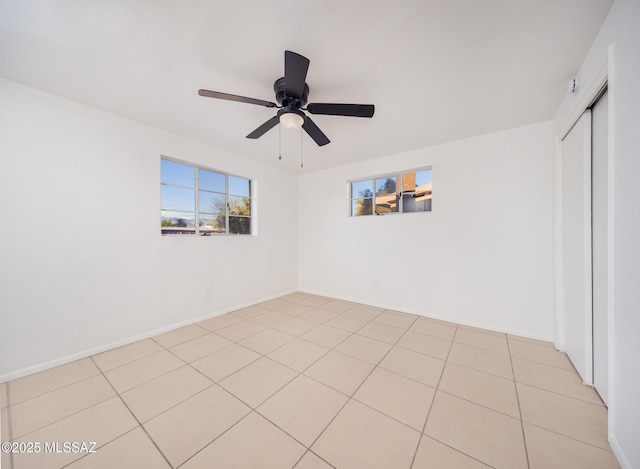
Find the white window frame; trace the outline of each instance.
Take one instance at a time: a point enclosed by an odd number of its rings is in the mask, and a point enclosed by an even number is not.
[[[426,166],[413,169],[409,169],[396,172],[382,174],[354,179],[348,181],[348,217],[359,218],[374,215],[382,216],[397,215],[411,213],[428,213],[433,210],[409,211],[404,212],[404,200],[402,188],[402,179],[405,174],[421,172],[422,171],[431,171],[433,176],[433,166]],[[396,177],[396,193],[398,193],[398,211],[386,213],[378,213],[376,210],[376,180]],[[364,215],[354,215],[353,210],[353,201],[368,198],[356,197],[354,199],[352,188],[355,183],[371,180],[371,185],[372,195],[371,199],[372,203],[372,213]]]
[[[171,231],[171,228],[161,226],[161,235],[170,237],[191,236],[208,236],[212,237],[225,236],[250,236],[256,234],[255,221],[255,191],[256,185],[254,180],[245,176],[241,176],[229,173],[205,166],[163,155],[161,155],[160,161],[162,166],[163,160],[187,166],[193,168],[194,176],[194,188],[186,187],[162,182],[162,173],[160,179],[160,195],[162,198],[162,186],[166,186],[190,189],[194,189],[194,210],[195,222],[194,231],[189,233],[166,233],[163,231]],[[225,176],[225,233],[219,233],[201,230],[200,223],[200,216],[201,212],[199,202],[199,194],[200,190],[217,194],[222,194],[222,193],[199,188],[199,171],[200,169]],[[249,197],[250,215],[231,215],[230,211],[229,196],[245,197],[237,194],[229,194],[229,177],[234,177],[247,180],[249,183]],[[229,226],[230,217],[249,218],[249,233],[229,233]],[[161,202],[161,214],[164,209]],[[181,212],[178,209],[173,211]],[[174,231],[181,231],[177,229]]]

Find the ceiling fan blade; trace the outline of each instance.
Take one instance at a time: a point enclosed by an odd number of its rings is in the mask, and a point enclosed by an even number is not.
[[[279,119],[278,116],[274,116],[256,129],[248,135],[245,138],[256,139],[260,137],[279,123]]]
[[[365,117],[370,118],[374,115],[375,109],[375,105],[347,104],[319,103],[311,103],[307,105],[307,111],[313,114],[345,116],[358,117]]]
[[[305,121],[302,127],[315,142],[320,146],[330,143],[330,140],[308,116],[305,116]]]
[[[258,105],[268,107],[278,107],[275,103],[258,99],[240,96],[231,94],[212,91],[201,89],[197,92],[201,96],[233,101],[245,103]]]
[[[286,95],[293,98],[300,98],[304,91],[306,77],[310,61],[303,56],[291,51],[285,51],[285,71],[284,90]]]

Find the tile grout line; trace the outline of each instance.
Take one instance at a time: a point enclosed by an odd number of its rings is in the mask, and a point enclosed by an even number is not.
[[[285,364],[281,363],[278,361],[266,355],[261,354],[261,353],[251,349],[243,344],[236,342],[236,344],[244,347],[252,351],[261,355],[261,358],[266,358],[295,372],[297,375],[285,384],[272,394],[268,396],[265,400],[264,400],[258,405],[261,405],[272,397],[281,390],[287,385],[300,376],[304,374],[304,372],[310,368],[316,363],[326,356],[328,354],[333,351],[337,353],[342,353],[334,349],[351,337],[356,334],[356,332],[352,332],[351,334],[346,337],[341,341],[331,348],[327,347],[328,351],[301,371],[296,370],[292,368]],[[297,338],[301,340],[306,340],[300,338],[302,337],[298,336],[296,337],[295,337],[290,341],[277,348],[272,351],[268,352],[270,353],[282,347],[293,340]],[[331,387],[309,376],[305,375],[304,376],[317,382],[332,389]],[[225,379],[234,374],[240,370],[237,370],[223,379]],[[351,357],[349,355],[345,354],[344,355]],[[244,365],[246,366],[242,368],[244,368],[249,365]],[[321,346],[323,346],[319,344],[315,344]],[[306,341],[312,343],[314,342]],[[258,360],[257,358],[254,362]],[[322,325],[324,324],[320,324],[318,325]],[[344,332],[348,332],[350,331],[346,331]],[[308,332],[307,330],[305,333]]]
[[[527,424],[547,432],[552,433],[556,435],[561,436],[574,441],[591,447],[609,453],[614,454],[613,451],[609,445],[607,445],[609,449],[604,448],[600,446],[595,445],[595,444],[584,441],[572,436],[567,435],[559,432],[530,422],[526,422]]]
[[[139,427],[135,427],[131,429],[122,434],[117,436],[111,440],[105,443],[95,450],[97,451],[103,448],[109,444],[122,437],[136,430]],[[60,469],[64,469],[75,464],[76,463],[81,460],[90,457],[91,452],[87,454],[85,454],[77,459],[74,460],[69,462],[60,467]]]
[[[459,449],[448,444],[432,436],[424,435],[427,438],[429,438],[450,449],[467,457],[467,458],[471,459],[488,468],[497,469],[496,466],[493,466],[484,461],[481,460],[469,454],[464,452]]]
[[[252,413],[256,412],[255,413],[269,422],[277,428],[295,441],[302,445],[306,450],[302,455],[299,460],[297,460],[293,467],[298,464],[307,452],[311,452],[325,462],[327,462],[330,466],[335,467],[311,450],[311,446],[315,443],[315,439],[311,445],[307,446],[292,435],[291,435],[257,410],[258,407],[263,404],[271,398],[294,380],[303,374],[304,371],[320,360],[340,344],[346,340],[350,337],[356,333],[353,332],[339,343],[334,346],[335,347],[329,349],[323,356],[319,358],[302,371],[298,371],[291,368],[286,365],[279,362],[261,353],[251,349],[243,344],[240,344],[239,341],[231,342],[258,354],[262,356],[260,358],[266,358],[288,368],[297,373],[292,379],[288,381],[270,395],[265,399],[258,404],[255,408],[248,403],[244,401],[216,382],[213,382],[217,385],[231,396],[238,400],[251,409],[248,413],[215,438],[215,439],[208,443],[202,448],[192,455],[185,461],[178,467],[180,467],[185,464],[197,454],[204,450],[204,449],[230,430]],[[244,366],[223,378],[225,379],[239,371],[245,368],[259,359],[259,358],[250,363]],[[319,383],[332,389],[327,385],[316,380],[313,380]],[[283,345],[273,350],[275,350],[287,344],[283,344]],[[301,338],[298,336],[291,339],[293,340],[296,338]],[[312,378],[305,375],[308,379],[314,379]],[[325,323],[321,323],[317,325],[322,325]],[[265,326],[266,328],[270,328],[269,326]],[[277,311],[276,309],[271,311]],[[288,341],[288,343],[292,341]]]
[[[199,323],[192,323],[185,326],[179,327],[158,335],[149,337],[152,340],[162,347],[166,350],[170,348],[175,347],[182,344],[206,335],[211,332],[213,332],[204,327],[199,325]],[[191,337],[181,342],[178,342],[169,346],[163,344],[157,340],[157,337],[168,334],[170,334],[181,329],[189,327],[193,327],[194,326],[206,332],[195,337]]]
[[[28,432],[19,436],[16,436],[16,438],[23,438],[33,433],[41,430],[59,422],[88,410],[109,400],[117,396],[111,396],[99,401],[94,403],[84,408],[78,410],[67,415],[63,417],[31,430]],[[93,378],[100,375],[95,375],[91,377]],[[44,395],[48,393],[42,394]],[[13,428],[12,431],[13,434]]]
[[[237,422],[233,424],[230,428],[234,426],[241,420],[255,410],[251,405],[232,393],[227,389],[223,386],[219,384],[220,382],[239,371],[245,368],[255,362],[261,358],[269,358],[260,354],[262,356],[248,363],[232,373],[231,373],[220,380],[215,380],[209,377],[202,372],[196,368],[190,363],[185,362],[185,366],[189,367],[202,376],[211,382],[212,384],[199,391],[194,394],[175,404],[164,410],[158,414],[149,419],[148,421],[152,420],[164,414],[174,408],[180,405],[198,395],[216,386],[225,392],[245,405],[251,410]],[[216,353],[228,347],[233,344],[240,346],[246,349],[259,354],[259,353],[254,351],[243,345],[236,342],[232,342],[232,343],[218,350],[211,353],[211,354],[205,355],[205,357],[209,355]],[[209,444],[216,440],[222,434],[212,440],[205,447]],[[280,391],[283,388],[281,388],[274,392],[274,394]],[[159,376],[158,377],[164,376],[172,371]],[[201,358],[194,360],[195,362]],[[227,429],[222,433],[226,433]],[[143,426],[142,422],[140,426]],[[282,387],[286,386],[287,383]],[[149,435],[150,439],[152,437]],[[201,450],[205,448],[203,447]],[[181,357],[176,357],[179,358]],[[176,370],[171,370],[174,371]]]
[[[570,368],[559,366],[552,364],[514,355],[513,358],[529,362],[566,371],[578,373],[575,367],[571,361],[566,353],[559,350],[555,348],[555,345],[551,347],[535,344],[516,339],[510,338],[507,335],[507,341],[509,345],[512,340],[516,343],[529,345],[546,351],[551,351],[552,353],[556,353],[567,358]],[[513,354],[510,350],[509,355]]]
[[[506,333],[508,340],[512,340],[521,343],[525,343],[529,345],[533,345],[546,348],[551,349],[558,351],[553,342],[530,338],[518,336],[513,335],[509,333]],[[537,340],[544,343],[540,343],[532,342]]]
[[[350,399],[376,412],[377,413],[381,414],[403,426],[409,429],[419,433],[422,435],[420,430],[417,429],[406,423],[399,420],[395,417],[388,414],[381,410],[377,409],[366,403],[361,401],[354,397],[350,398]]]
[[[251,410],[258,415],[266,420],[292,439],[302,446],[305,450],[300,458],[294,463],[293,467],[298,464],[304,455],[307,451],[311,451],[311,447],[313,443],[308,446],[303,442],[298,439],[298,438],[291,434],[269,418],[261,413],[256,408]],[[259,404],[262,405],[266,400]],[[322,458],[324,462],[324,458]]]
[[[423,435],[425,435],[426,426],[430,416],[437,394],[448,359],[452,346],[453,346],[458,329],[458,325],[456,324],[455,330],[446,356],[444,360],[443,366],[437,383],[435,387],[433,398],[431,402],[424,422],[423,427],[420,433],[420,438],[416,446],[411,463],[410,468],[413,468],[418,451]]]
[[[457,333],[459,324],[456,324],[456,329],[452,338],[450,347],[444,362],[443,370],[442,370],[440,378],[436,387],[436,391],[426,419],[422,431],[422,435],[437,441],[441,444],[480,463],[488,467],[494,467],[487,463],[478,459],[478,458],[460,450],[433,437],[425,434],[426,427],[431,411],[433,407],[433,401],[435,401],[435,397],[437,392],[442,392],[474,404],[496,412],[500,412],[485,406],[477,403],[455,395],[443,390],[439,390],[440,383],[445,369],[448,362],[449,356],[454,343],[460,344],[460,342],[455,342],[455,338]],[[417,452],[419,448],[417,446],[411,468],[415,462],[415,457],[417,456]],[[468,345],[468,346],[484,350],[479,348],[472,345]],[[465,367],[477,371],[482,371],[480,370],[476,370],[471,367]],[[489,373],[485,373],[493,376],[500,377]],[[510,417],[515,418],[506,414],[502,414]],[[450,362],[457,365],[459,364],[452,362]],[[500,353],[498,352],[491,352],[494,353]]]
[[[195,369],[217,385],[226,390],[220,383],[226,379],[232,376],[251,365],[262,358],[265,358],[265,356],[256,352],[241,344],[233,342],[233,344],[255,353],[258,353],[259,357],[254,359],[237,369],[218,380],[215,380],[205,375],[194,367],[193,368]],[[216,353],[224,349],[219,350],[211,354]]]
[[[261,405],[272,397],[279,392],[301,374],[297,371],[287,366],[282,364],[271,358],[263,355],[262,357],[250,363],[254,363],[262,358],[272,361],[278,365],[283,366],[293,371],[294,371],[295,375],[290,379],[286,381],[283,385],[277,388],[274,392],[270,394],[258,404],[254,407],[250,404],[234,394],[230,390],[226,389],[223,385],[215,383],[237,399],[244,403],[246,405],[250,407],[254,411]],[[220,382],[236,373],[241,370],[237,370],[237,371],[224,378]],[[247,364],[241,369],[243,369],[249,366],[251,364]]]
[[[532,363],[548,368],[550,368],[567,372],[577,374],[577,372],[574,367],[570,369],[553,365],[548,363],[540,362],[529,359],[516,356],[513,356],[513,359],[527,362],[528,363]],[[557,353],[562,354],[565,352],[561,352],[555,350],[553,351]]]
[[[122,403],[129,412],[134,419],[138,424],[138,425],[146,435],[167,463],[171,469],[175,469],[164,453],[159,447],[155,441],[147,431],[146,429],[125,401],[121,395],[107,378],[101,370],[100,370],[103,377],[109,384],[116,394]],[[99,368],[93,359],[93,355],[90,358],[95,365]],[[122,435],[118,436],[109,442],[110,443],[116,439],[121,437]],[[102,446],[106,446],[107,442]]]
[[[64,417],[37,428],[21,436],[20,438],[24,437],[42,429],[88,410],[118,396],[122,400],[118,392],[93,360],[93,356],[91,356],[86,358],[91,360],[99,371],[100,372],[96,374],[84,379],[42,394],[35,397],[39,397],[64,388],[87,380],[101,375],[116,394],[101,401],[95,403],[85,408],[72,413]],[[87,454],[69,463],[65,467],[87,456]],[[115,438],[105,443],[101,447],[105,446],[121,436],[120,435]],[[133,414],[126,404],[125,402],[128,411]],[[132,430],[129,430],[122,435],[129,433]],[[13,454],[11,454],[12,458],[12,464],[13,462]],[[12,434],[12,429],[10,429],[10,430]],[[9,416],[10,412],[8,412]]]
[[[241,401],[251,409],[250,411],[237,421],[222,432],[212,440],[204,446],[192,454],[187,459],[173,469],[178,469],[183,466],[197,455],[206,449],[210,445],[227,433],[250,415],[256,411],[247,404]]]
[[[446,394],[460,400],[491,411],[493,412],[515,420],[520,420],[519,418],[512,415],[488,406],[458,395],[448,391],[442,389],[438,389],[439,392]]]
[[[292,469],[296,469],[296,468],[300,463],[305,456],[309,453],[313,454],[315,456],[320,459],[329,466],[333,469],[336,469],[336,467],[327,461],[309,448],[306,448],[306,450],[300,458],[296,462],[292,467]]]
[[[528,362],[528,363],[532,363],[543,366],[551,368],[568,372],[573,373],[577,373],[577,372],[574,367],[570,369],[559,366],[553,365],[546,363],[533,360],[516,356],[514,356],[515,359]],[[556,351],[558,353],[562,353],[564,352],[560,352]]]
[[[414,332],[426,337],[435,339],[443,341],[449,341],[453,343],[450,346],[454,343],[461,346],[468,347],[485,352],[491,353],[502,356],[508,356],[508,353],[497,352],[495,351],[473,345],[468,344],[460,342],[456,342],[452,339],[444,339],[444,338],[426,334],[418,332]],[[439,358],[429,354],[411,349],[408,349],[424,355],[430,356],[435,358]],[[406,348],[401,345],[397,347]],[[487,374],[493,374],[492,372]],[[499,376],[498,374],[494,376]]]
[[[467,347],[469,347],[491,353],[509,356],[511,364],[514,359],[520,360],[553,369],[563,371],[569,373],[577,374],[574,368],[570,369],[550,364],[516,356],[512,357],[510,352],[506,354],[486,349],[473,345],[457,342],[457,344]],[[473,369],[488,374],[506,379],[510,379],[509,378],[482,370],[460,363],[452,362],[458,365]],[[563,353],[556,350],[554,349],[557,353]],[[568,397],[572,397],[573,396],[564,395]],[[582,400],[583,399],[575,398],[574,399]],[[537,386],[530,385],[529,386],[535,387]],[[512,368],[512,374],[513,372],[513,366]],[[543,387],[538,389],[544,389]],[[553,390],[548,392],[554,392]],[[558,394],[563,394],[561,393],[555,393]]]
[[[179,357],[169,349],[163,349],[182,362],[182,365],[162,373],[138,384],[132,387],[123,390],[122,393],[125,393],[131,391],[151,382],[152,381],[167,375],[185,366],[188,366],[189,364]],[[161,351],[132,361],[114,368],[104,371],[101,370],[97,364],[96,365],[105,379],[107,380],[112,387],[116,393],[121,394],[121,392],[115,389],[115,388],[105,373],[115,370],[123,366],[126,366],[135,362],[152,356],[161,352]]]
[[[7,411],[7,416],[8,422],[7,424],[9,433],[7,441],[13,442],[13,437],[12,418],[10,386],[10,382],[6,382],[6,387]],[[10,467],[9,469],[13,469],[14,465],[15,465],[14,460],[14,455],[12,451],[9,455],[9,459]]]
[[[520,418],[521,430],[522,434],[526,460],[528,469],[531,469],[531,465],[528,452],[527,442],[526,435],[524,429],[524,422],[522,417],[522,413],[519,394],[518,391],[518,387],[516,382],[515,371],[513,367],[513,360],[511,355],[511,351],[509,341],[507,338],[507,347],[509,351],[509,361],[513,375],[513,384],[516,396],[518,406],[518,410]]]
[[[137,361],[146,358],[162,351],[166,349],[163,345],[159,343],[152,337],[148,337],[143,339],[136,341],[120,346],[86,357],[86,359],[91,358],[92,363],[102,372],[107,372],[120,367]],[[154,351],[142,355],[138,357],[111,367],[109,369],[103,370],[104,365],[100,366],[93,358],[104,355],[109,354],[118,350],[124,349],[128,347],[148,341],[153,343],[162,349]]]
[[[514,382],[534,389],[556,395],[562,397],[575,400],[585,404],[589,404],[595,406],[599,408],[603,408],[608,409],[605,405],[592,402],[587,400],[572,396],[559,392],[551,390],[534,385],[519,381],[514,379]]]
[[[211,441],[189,458],[193,458],[196,454],[202,451],[245,418],[252,413],[255,413],[266,420],[302,446],[305,450],[299,459],[295,462],[294,467],[298,464],[307,452],[312,452],[309,446],[300,441],[269,418],[258,411],[259,407],[270,399],[293,381],[302,375],[306,370],[333,350],[327,347],[328,351],[301,371],[295,370],[287,365],[279,362],[270,357],[252,349],[238,342],[233,343],[247,349],[260,355],[260,357],[223,378],[223,380],[243,369],[261,358],[265,358],[270,360],[295,372],[296,374],[293,378],[285,383],[279,388],[254,407],[240,398],[224,387],[216,383],[220,388],[234,398],[238,400],[251,409],[248,413]],[[270,353],[284,346],[297,338],[300,339],[300,336],[294,336],[291,340],[267,353]],[[335,467],[316,454],[314,454],[332,467]],[[319,383],[332,389],[324,383],[314,380]],[[305,375],[306,378],[314,379]],[[313,342],[307,341],[308,342],[313,344]],[[347,340],[348,337],[343,340]]]
[[[197,451],[179,466],[185,465],[184,464],[206,448],[223,435],[229,431],[252,413],[255,413],[266,420],[277,428],[302,446],[306,450],[296,462],[293,467],[299,463],[306,453],[306,452],[311,451],[305,444],[289,433],[258,411],[257,408],[262,405],[294,380],[303,374],[304,371],[321,359],[333,349],[330,349],[301,372],[279,362],[268,356],[250,348],[239,342],[250,336],[244,338],[237,341],[233,341],[232,343],[258,354],[261,357],[254,360],[224,377],[222,380],[214,381],[214,385],[219,386],[222,390],[248,407],[251,410],[244,416],[211,441]],[[285,383],[279,388],[262,401],[255,407],[246,402],[218,383],[223,380],[226,379],[260,359],[261,358],[266,358],[297,373],[293,378]],[[280,348],[301,336],[292,336],[292,339],[273,350],[267,353],[270,353]],[[267,329],[278,330],[268,326],[263,326]],[[325,460],[318,455],[317,456],[324,461]],[[277,310],[269,310],[273,312]],[[294,318],[298,316],[290,316]],[[251,321],[255,324],[257,322]],[[347,340],[347,336],[344,340]],[[211,354],[218,352],[216,351]],[[314,343],[309,341],[307,342]]]
[[[59,391],[63,389],[83,382],[95,377],[99,375],[101,370],[96,366],[98,371],[96,373],[78,380],[41,393],[20,401],[11,405],[13,406],[17,406],[34,399],[39,398],[53,392]],[[7,390],[10,381],[6,383],[7,385]],[[89,358],[88,357],[80,360],[85,360]],[[60,366],[65,366],[64,364]],[[48,371],[47,369],[43,371]]]
[[[516,390],[516,396],[518,400],[519,412],[520,410],[519,397],[517,388],[517,384],[529,387],[544,392],[569,399],[577,401],[584,404],[589,404],[601,408],[607,408],[605,406],[587,401],[571,396],[535,386],[526,383],[520,382],[515,379],[515,370],[514,372],[514,383]],[[606,451],[612,452],[610,448],[606,449],[586,441],[581,440],[573,436],[565,434],[549,428],[529,422],[526,422],[528,424],[549,432],[562,436],[583,444]],[[522,426],[525,422],[524,419],[521,417]],[[526,439],[525,441],[525,448],[526,446]]]
[[[216,381],[201,373],[206,377],[212,381],[214,386],[218,386],[222,390],[248,407],[250,411],[232,425],[206,444],[178,466],[181,467],[194,457],[237,425],[252,413],[255,413],[269,422],[281,431],[304,447],[307,451],[303,452],[301,458],[296,462],[294,466],[301,460],[309,449],[307,446],[285,431],[265,416],[258,412],[257,408],[272,397],[279,392],[292,381],[302,374],[302,373],[287,366],[245,345],[240,343],[240,341],[252,336],[250,335],[236,341],[232,341],[229,345],[204,356],[211,355],[233,344],[237,345],[260,355],[261,356],[231,373],[220,380]],[[266,358],[278,364],[286,367],[297,373],[293,378],[285,383],[255,407],[254,407],[237,396],[223,386],[218,383],[226,379],[260,359],[261,358]],[[269,329],[281,332],[269,326],[264,325],[251,320],[251,318],[242,318],[245,320]],[[291,336],[293,338],[270,352],[274,351],[299,337]],[[291,314],[290,318],[297,317]],[[254,335],[264,331],[260,331],[253,334]],[[269,309],[269,311],[278,311],[274,310]],[[192,364],[188,363],[189,367]],[[197,368],[196,371],[200,372]],[[289,319],[285,319],[283,322]],[[318,360],[322,358],[321,356]]]
[[[503,379],[509,381],[514,381],[513,379],[507,378],[505,376],[493,373],[480,369],[474,367],[469,365],[460,363],[453,361],[451,361],[452,364],[466,369],[485,374],[486,375],[496,378]]]
[[[329,349],[323,356],[319,358],[301,372],[290,367],[270,357],[250,348],[239,342],[245,338],[238,341],[232,341],[231,343],[224,347],[211,353],[197,359],[196,361],[207,356],[212,355],[234,344],[261,356],[246,364],[219,380],[214,380],[204,374],[191,365],[191,363],[186,363],[186,365],[190,366],[225,391],[235,398],[239,400],[253,410],[255,410],[250,404],[244,401],[237,396],[232,393],[223,386],[218,383],[230,377],[254,363],[261,358],[265,358],[274,362],[291,370],[296,373],[296,376],[286,383],[272,394],[268,396],[265,400],[260,403],[260,405],[265,402],[269,399],[275,394],[305,371],[315,363],[321,359],[333,349]],[[289,343],[299,337],[293,337],[293,338],[275,349],[269,352],[270,353]],[[266,329],[271,327],[265,326]],[[344,339],[345,341],[348,337]]]
[[[333,349],[330,349],[324,354],[302,371],[298,371],[267,356],[240,343],[244,338],[232,343],[258,354],[260,357],[243,366],[218,381],[214,381],[214,385],[216,385],[231,396],[246,405],[250,410],[247,414],[240,419],[219,435],[204,446],[184,462],[181,465],[185,464],[190,459],[194,457],[232,428],[236,426],[239,422],[243,420],[252,413],[255,413],[266,420],[295,441],[304,447],[309,452],[310,448],[276,424],[264,415],[258,411],[258,407],[265,403],[303,373],[308,368],[321,359]],[[289,369],[297,374],[254,407],[250,404],[234,394],[219,383],[260,359],[261,358],[265,358]],[[298,336],[292,336],[292,339],[273,350],[267,353],[270,353],[289,343],[297,338],[301,338]],[[300,459],[296,462],[294,466],[298,464],[306,452],[305,450]],[[267,326],[265,326],[266,329],[277,330]]]
[[[247,413],[205,445],[193,454],[178,466],[176,468],[181,467],[194,457],[237,425],[246,418],[253,413],[258,415],[266,420],[295,441],[300,444],[307,450],[309,450],[309,448],[293,436],[280,427],[265,416],[258,412],[257,407],[258,407],[268,400],[288,384],[296,377],[289,381],[267,398],[254,407],[229,391],[222,386],[218,385],[218,387],[235,399],[236,399],[250,409]],[[304,456],[305,452],[300,459]],[[217,383],[213,384],[217,386]],[[298,460],[296,464],[300,461]]]
[[[418,318],[417,316],[405,331],[396,341],[383,356],[373,367],[366,377],[362,381],[358,387],[349,395],[343,406],[339,409],[333,417],[322,430],[309,446],[309,449],[320,439],[327,429],[350,402],[354,400],[359,403],[359,401],[353,397],[367,380],[379,365],[402,338],[412,325],[416,322]],[[385,311],[388,310],[384,310],[367,322],[367,324],[373,321]],[[373,410],[389,418],[390,417],[376,409]],[[348,337],[344,339],[346,340],[357,333],[357,330]],[[416,430],[405,424],[405,425],[415,431]],[[356,330],[362,329],[365,325]],[[418,443],[419,445],[420,438],[419,437]],[[394,418],[394,420],[398,421]]]
[[[311,376],[304,374],[304,373],[318,362],[328,355],[329,353],[333,352],[352,358],[356,359],[364,363],[368,363],[356,357],[346,354],[335,349],[340,345],[356,334],[358,329],[354,332],[348,331],[334,327],[334,329],[349,333],[346,337],[332,347],[330,348],[320,344],[317,344],[306,339],[304,339],[299,336],[297,338],[308,342],[329,349],[323,355],[314,361],[301,371],[296,370],[269,357],[267,357],[298,373],[295,379],[303,374],[307,378],[312,380],[320,384],[338,392],[349,398],[350,396],[332,387],[327,384],[322,382]],[[269,396],[268,400],[273,396]],[[324,323],[318,325],[325,325]],[[328,327],[333,327],[331,326],[325,326]]]
[[[439,389],[440,383],[449,358],[450,353],[454,343],[462,344],[459,342],[455,342],[455,338],[457,333],[459,324],[456,324],[456,329],[452,338],[450,348],[444,361],[445,363],[439,380],[436,389],[436,393],[441,392],[466,401],[512,418],[514,417],[495,410],[485,406],[461,397],[443,390]],[[435,401],[435,392],[434,394],[434,398],[431,405],[423,427],[422,435],[432,439],[449,448],[474,460],[487,467],[494,467],[479,459],[474,456],[462,451],[431,436],[425,434],[426,427],[433,405],[433,401]],[[468,346],[487,351],[487,350],[471,345],[463,344]],[[415,463],[415,458],[417,455],[418,447],[416,451],[412,465]],[[473,370],[482,372],[481,370],[477,370],[471,367],[465,367]],[[508,379],[489,373],[485,373],[493,376]],[[456,365],[458,365],[456,362],[450,362]],[[491,352],[495,354],[500,352]]]

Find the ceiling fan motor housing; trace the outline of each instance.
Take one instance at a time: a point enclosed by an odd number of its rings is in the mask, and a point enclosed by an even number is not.
[[[282,106],[286,108],[291,108],[298,109],[306,105],[309,92],[309,86],[305,83],[303,91],[301,96],[297,97],[287,96],[285,92],[285,76],[276,80],[274,84],[274,90],[277,102]]]

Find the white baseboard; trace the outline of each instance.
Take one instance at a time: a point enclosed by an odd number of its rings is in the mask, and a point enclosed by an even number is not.
[[[209,314],[176,323],[157,329],[109,343],[100,345],[96,347],[25,368],[0,375],[0,383],[6,382],[78,360],[141,340],[161,334],[182,327],[199,322],[233,311],[247,307],[292,293],[298,290],[292,289],[245,303],[222,309]]]
[[[624,451],[618,442],[616,437],[614,433],[610,432],[609,437],[609,444],[620,465],[622,469],[634,469],[631,463],[627,457]]]

